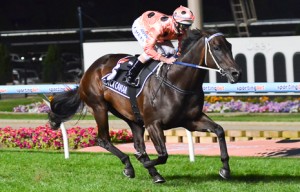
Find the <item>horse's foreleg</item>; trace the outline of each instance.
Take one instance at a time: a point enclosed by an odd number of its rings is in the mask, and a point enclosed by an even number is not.
[[[164,133],[159,124],[157,123],[153,124],[152,124],[147,127],[147,130],[155,148],[158,154],[158,158],[156,159],[144,162],[144,167],[148,168],[149,167],[155,166],[159,164],[164,164],[167,162],[168,156],[168,155],[165,143]]]
[[[144,138],[144,133],[145,129],[142,127],[141,127],[134,123],[128,123],[132,130],[134,143],[134,147],[136,150],[135,157],[143,164],[146,162],[150,161],[150,159],[147,153],[146,154],[146,150]],[[152,178],[154,183],[161,183],[165,182],[165,179],[159,174],[154,166],[150,166],[152,167],[147,167],[149,173]]]
[[[218,139],[221,153],[221,160],[223,164],[223,166],[220,170],[219,173],[222,178],[227,179],[230,177],[229,154],[228,156],[228,154],[226,142],[225,138],[225,134],[224,130],[221,126],[217,124],[207,116],[204,113],[200,120],[188,123],[187,129],[191,131],[199,131],[208,130],[211,132],[215,133]]]
[[[224,179],[228,179],[230,176],[229,158],[225,137],[225,133],[223,128],[220,125],[216,124],[214,131],[218,138],[221,154],[221,160],[223,164],[223,168],[219,171],[220,176],[224,178]]]
[[[109,130],[108,117],[107,110],[95,109],[94,110],[94,116],[97,123],[98,129],[98,135],[97,144],[113,154],[118,157],[125,166],[123,173],[126,176],[130,178],[134,178],[135,174],[134,169],[130,161],[129,156],[124,153],[117,148],[111,143],[109,134]]]

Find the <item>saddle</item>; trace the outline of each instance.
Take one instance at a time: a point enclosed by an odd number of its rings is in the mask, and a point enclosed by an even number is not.
[[[112,73],[107,74],[106,76],[102,77],[102,81],[105,86],[109,89],[129,99],[130,99],[131,104],[134,115],[135,115],[136,121],[139,125],[143,126],[144,124],[142,117],[141,117],[136,98],[137,98],[143,89],[144,85],[147,80],[156,70],[159,66],[159,62],[154,60],[149,61],[151,62],[145,63],[144,67],[138,75],[137,78],[137,82],[138,86],[136,87],[132,87],[127,84],[124,80],[125,80],[125,76],[127,72],[131,67],[136,60],[137,58],[134,56],[129,56],[119,60],[116,66],[113,68]]]
[[[102,77],[102,81],[105,86],[111,90],[127,98],[130,98],[128,90],[134,87],[130,87],[124,80],[125,80],[125,75],[137,58],[134,56],[129,56],[123,58],[119,60],[116,66],[112,71],[112,73],[110,73]],[[154,60],[150,60],[152,61],[147,62],[137,77],[138,87],[134,88],[136,90],[136,94],[135,97],[138,97],[142,90],[144,86],[147,79],[155,72],[158,67],[159,62]]]

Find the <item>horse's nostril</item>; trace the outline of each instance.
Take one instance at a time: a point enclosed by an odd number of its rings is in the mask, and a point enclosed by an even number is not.
[[[238,77],[239,76],[239,72],[235,71],[233,72],[232,73],[233,78],[234,77]]]
[[[238,71],[235,70],[231,72],[232,77],[238,81],[242,80],[241,79],[241,73],[242,72]]]

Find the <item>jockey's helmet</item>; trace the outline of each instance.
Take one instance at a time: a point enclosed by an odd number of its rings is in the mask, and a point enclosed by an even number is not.
[[[178,7],[173,13],[173,17],[175,21],[179,24],[181,24],[187,26],[191,26],[193,23],[195,18],[192,12],[189,8],[182,6]]]

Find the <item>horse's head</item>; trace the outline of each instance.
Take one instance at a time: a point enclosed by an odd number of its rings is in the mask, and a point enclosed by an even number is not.
[[[217,71],[223,75],[225,75],[230,83],[234,83],[238,82],[241,78],[241,70],[233,58],[231,49],[231,45],[226,39],[222,33],[219,33],[213,30],[208,30],[208,31],[193,29],[195,30],[190,30],[186,38],[184,39],[182,47],[182,56],[181,60],[195,64],[197,63],[199,68],[209,70],[213,70]]]
[[[229,82],[232,83],[237,83],[241,78],[241,70],[240,68],[235,61],[232,54],[232,49],[231,45],[226,39],[222,33],[212,33],[204,37],[205,48],[204,51],[204,63],[207,67],[217,69],[220,74],[226,76]]]

